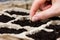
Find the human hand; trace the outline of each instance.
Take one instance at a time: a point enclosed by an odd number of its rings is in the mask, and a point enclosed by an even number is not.
[[[45,19],[55,16],[60,16],[60,0],[35,0],[32,5],[30,12],[30,17],[32,21],[44,20]],[[37,13],[36,13],[38,9],[43,10],[41,12]]]

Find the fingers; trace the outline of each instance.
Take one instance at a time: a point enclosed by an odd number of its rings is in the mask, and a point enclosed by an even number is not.
[[[43,6],[42,10],[45,10],[51,7],[53,5],[48,5],[44,7]]]
[[[48,6],[41,5],[40,8],[40,10],[44,11],[45,10],[51,7],[53,5],[46,5]]]
[[[45,3],[40,6],[40,10],[42,10],[42,11],[47,9],[51,7],[52,5],[52,1],[51,0],[47,0]]]
[[[41,4],[42,4],[47,0],[35,0],[32,5],[30,12],[30,17],[31,19],[39,8]]]
[[[34,15],[32,18],[32,21],[44,20],[45,19],[52,17],[57,15],[57,10],[56,12],[57,7],[53,6],[52,7],[46,10]]]

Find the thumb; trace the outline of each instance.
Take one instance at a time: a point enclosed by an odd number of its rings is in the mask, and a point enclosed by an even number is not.
[[[52,17],[57,15],[57,13],[56,9],[59,9],[55,6],[52,6],[52,7],[48,9],[37,14],[37,13],[32,17],[32,21],[44,20],[45,19]]]

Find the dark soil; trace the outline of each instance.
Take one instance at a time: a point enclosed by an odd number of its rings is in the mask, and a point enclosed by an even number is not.
[[[20,29],[18,30],[14,29],[10,28],[12,29],[8,28],[0,28],[0,34],[9,33],[10,34],[14,33],[15,34],[23,33],[21,32],[28,31],[25,29]]]
[[[60,32],[60,25],[51,25],[48,27],[45,28],[52,29],[56,32]]]
[[[55,17],[48,18],[51,20],[60,20],[60,17],[55,16]]]
[[[11,23],[16,24],[23,26],[21,27],[26,26],[37,27],[38,27],[43,24],[48,23],[46,22],[40,22],[42,21],[33,22],[29,20],[18,20]]]
[[[1,15],[0,18],[0,22],[4,22],[5,23],[16,18],[13,17],[10,17],[5,15]]]
[[[27,35],[27,36],[32,38],[36,40],[56,40],[58,38],[58,34],[54,32],[50,32],[50,33],[45,31],[41,31],[39,32],[31,35]]]
[[[14,11],[8,12],[10,11],[4,11],[10,14],[11,15],[15,14],[18,15],[29,15],[29,14],[25,12]]]
[[[50,25],[50,26],[46,28],[51,29],[55,30],[52,32],[47,32],[43,30],[38,32],[39,33],[37,33],[30,35],[28,34],[27,36],[32,38],[36,40],[55,40],[60,37],[60,25]]]

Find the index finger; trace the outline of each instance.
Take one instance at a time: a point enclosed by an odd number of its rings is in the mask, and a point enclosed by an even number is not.
[[[35,0],[32,5],[30,12],[30,17],[32,18],[36,12],[39,8],[41,4],[42,4],[47,0]]]

